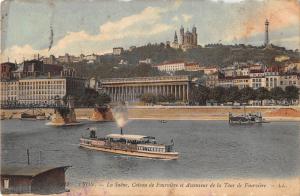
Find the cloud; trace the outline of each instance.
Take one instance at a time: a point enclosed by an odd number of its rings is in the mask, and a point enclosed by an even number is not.
[[[183,17],[184,22],[188,23],[192,18],[192,15],[184,14],[182,14],[182,19]]]
[[[100,46],[104,42],[112,42],[124,39],[133,39],[138,37],[142,37],[144,38],[154,36],[163,32],[169,31],[169,30],[175,28],[169,24],[161,23],[162,15],[175,7],[171,7],[170,9],[165,8],[151,7],[147,7],[139,13],[132,15],[124,17],[116,21],[108,21],[99,27],[99,33],[95,35],[90,34],[85,31],[72,32],[68,32],[65,36],[56,43],[48,53],[46,49],[40,50],[34,50],[31,46],[27,45],[21,46],[14,46],[10,48],[5,50],[3,56],[9,56],[19,60],[20,61],[24,57],[39,53],[42,55],[48,56],[50,54],[61,55],[67,52],[74,54],[79,54],[83,51],[78,50],[84,46],[85,46],[85,52],[96,53],[100,49],[94,46],[96,45]],[[110,45],[113,47],[113,44]]]
[[[172,21],[178,22],[179,20],[178,16],[174,16],[172,19]]]
[[[225,38],[225,40],[242,39],[247,39],[250,37],[264,32],[265,28],[264,24],[266,19],[268,19],[270,23],[269,28],[270,31],[273,31],[287,27],[295,25],[299,25],[300,6],[297,0],[291,0],[287,1],[268,1],[260,2],[258,9],[254,9],[250,12],[241,12],[241,24],[237,25],[228,32],[228,37]],[[242,7],[247,4],[241,4]]]

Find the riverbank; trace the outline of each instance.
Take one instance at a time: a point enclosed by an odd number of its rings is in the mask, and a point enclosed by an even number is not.
[[[213,106],[149,106],[129,106],[128,109],[128,115],[129,119],[162,120],[162,119],[167,120],[228,120],[228,114],[231,113],[236,114],[251,113],[255,113],[260,112],[265,119],[269,121],[300,121],[300,106],[290,107],[271,106],[267,106],[257,107],[258,106],[242,108],[244,107]],[[25,112],[25,111],[30,112],[30,110],[26,109],[7,109],[1,110],[1,114],[3,114],[7,118],[11,117],[14,118],[19,118],[20,113]],[[92,114],[94,108],[75,108],[77,119],[88,119]],[[41,110],[47,114],[53,113],[53,109],[43,109]]]

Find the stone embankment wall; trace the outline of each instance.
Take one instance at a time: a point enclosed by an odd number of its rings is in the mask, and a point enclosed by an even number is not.
[[[256,107],[245,107],[247,108],[240,107],[218,106],[209,106],[211,107],[203,106],[129,106],[128,109],[128,114],[129,118],[138,119],[155,119],[162,120],[160,119],[173,120],[227,120],[229,112],[236,114],[251,113],[255,113],[259,112],[266,118],[272,120],[272,119],[279,120],[299,120],[300,116],[300,106],[290,107],[270,106]],[[91,116],[93,112],[93,108],[75,108],[77,119],[87,119]],[[1,114],[5,114],[5,117],[13,116],[13,118],[18,118],[20,113],[29,110],[27,109],[12,109],[10,110],[1,110]],[[53,109],[41,109],[47,114],[53,113]]]

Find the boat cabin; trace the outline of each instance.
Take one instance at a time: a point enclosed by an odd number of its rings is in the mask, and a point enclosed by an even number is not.
[[[151,136],[138,135],[120,134],[110,134],[106,136],[106,139],[110,142],[122,142],[128,144],[126,143],[135,144],[142,144],[151,143],[155,144],[158,142],[154,139],[156,138]]]

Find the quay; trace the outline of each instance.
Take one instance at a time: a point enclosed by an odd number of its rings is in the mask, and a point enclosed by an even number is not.
[[[159,120],[163,119],[168,120],[228,120],[228,116],[229,112],[236,114],[250,113],[254,113],[259,112],[263,115],[266,120],[271,121],[300,121],[300,106],[248,106],[246,108],[242,107],[222,106],[158,106],[128,106],[128,115],[129,119],[148,119]],[[93,112],[94,108],[76,108],[75,112],[77,119],[88,119],[90,114]],[[17,118],[18,114],[26,110],[27,109],[1,109],[1,114],[5,114],[5,116],[13,116],[13,118]],[[46,114],[53,113],[53,109],[49,108],[43,110]]]

